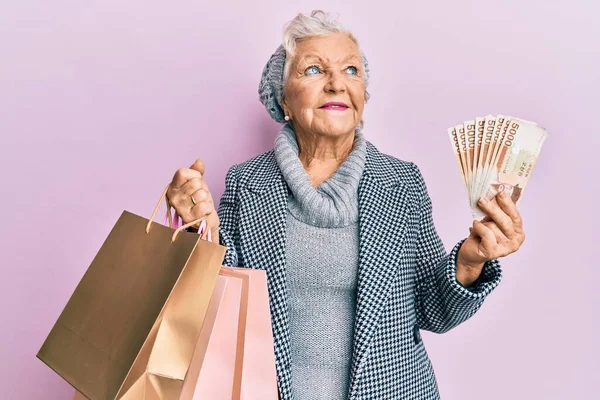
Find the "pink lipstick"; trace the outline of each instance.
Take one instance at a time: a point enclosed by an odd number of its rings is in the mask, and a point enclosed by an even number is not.
[[[320,107],[320,109],[331,110],[340,111],[344,111],[349,108],[348,107],[345,103],[341,102],[329,102]]]

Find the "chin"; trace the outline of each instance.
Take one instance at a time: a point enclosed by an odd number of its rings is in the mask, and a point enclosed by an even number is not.
[[[325,135],[332,136],[343,136],[354,132],[358,124],[348,123],[341,123],[337,122],[339,123],[324,124],[324,129],[321,130]]]

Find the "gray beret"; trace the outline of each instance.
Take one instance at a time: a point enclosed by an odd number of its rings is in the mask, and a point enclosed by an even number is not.
[[[285,114],[282,106],[283,92],[283,76],[286,57],[286,51],[281,44],[272,55],[263,70],[258,91],[261,103],[265,106],[270,116],[276,121],[280,123],[285,123]],[[365,77],[365,90],[367,86],[369,78],[369,70],[368,61],[363,53],[363,58]]]

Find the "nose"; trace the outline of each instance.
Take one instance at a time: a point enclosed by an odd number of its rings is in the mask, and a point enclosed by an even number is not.
[[[345,81],[343,75],[339,72],[335,71],[331,73],[330,72],[328,81],[324,88],[325,91],[329,93],[336,93],[345,92],[346,88]]]

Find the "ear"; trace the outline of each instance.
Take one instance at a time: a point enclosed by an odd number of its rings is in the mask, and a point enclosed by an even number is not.
[[[291,117],[291,115],[288,108],[286,99],[285,96],[282,100],[282,107],[285,115],[287,115]]]

